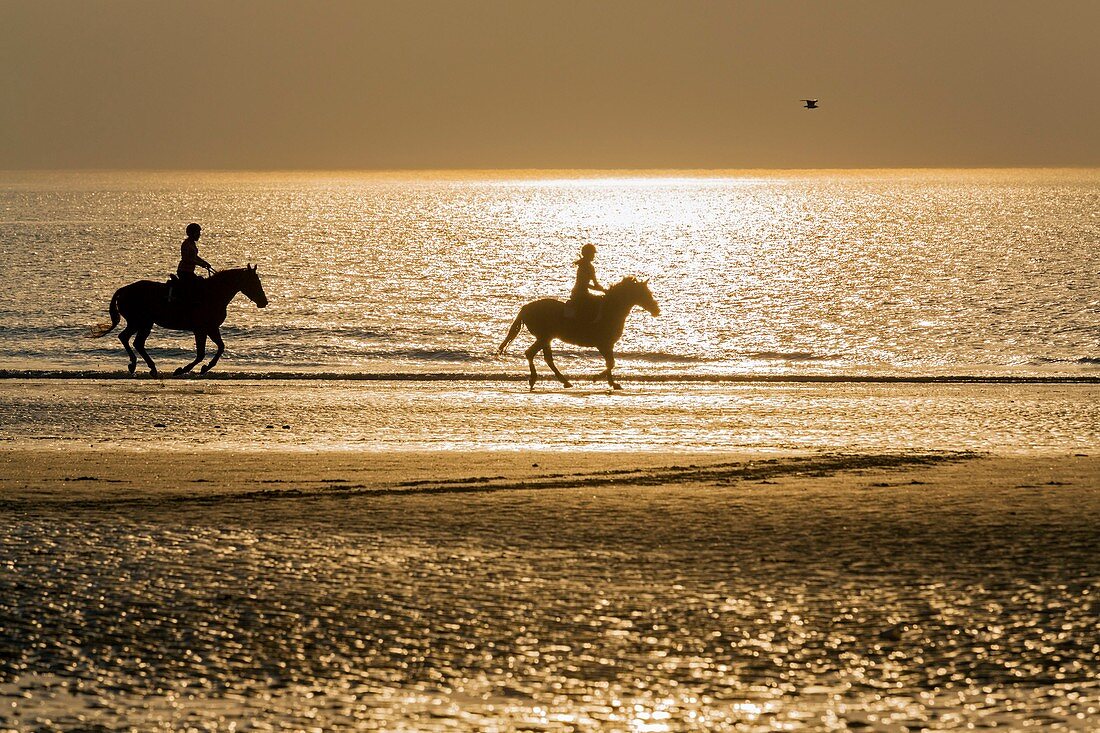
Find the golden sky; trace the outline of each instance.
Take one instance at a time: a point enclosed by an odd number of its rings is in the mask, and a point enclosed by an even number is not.
[[[667,168],[1100,165],[1100,3],[1095,0],[798,1],[562,0],[339,0],[288,2],[277,0],[0,0],[0,168]],[[820,110],[800,109],[803,97],[820,98]]]

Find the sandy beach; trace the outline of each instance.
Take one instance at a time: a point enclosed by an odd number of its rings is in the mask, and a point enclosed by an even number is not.
[[[1094,631],[1100,621],[1100,454],[997,455],[960,452],[849,454],[428,453],[88,452],[9,450],[0,454],[0,719],[3,729],[326,730],[343,727],[386,730],[917,730],[991,726],[1091,730],[1100,718],[1100,655]]]

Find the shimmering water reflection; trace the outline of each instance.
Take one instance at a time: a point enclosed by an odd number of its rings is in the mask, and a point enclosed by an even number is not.
[[[258,262],[271,305],[262,312],[243,302],[232,306],[226,332],[229,354],[219,369],[364,372],[485,371],[519,307],[533,298],[568,294],[577,250],[587,241],[599,245],[599,275],[608,284],[627,274],[649,278],[663,315],[631,317],[621,347],[623,368],[655,373],[761,373],[1096,372],[1098,259],[1100,172],[1091,170],[947,171],[741,172],[615,177],[580,171],[547,176],[495,174],[0,173],[0,223],[6,248],[1,266],[19,277],[19,288],[0,289],[0,367],[122,369],[126,358],[115,340],[82,340],[86,327],[104,319],[113,290],[134,279],[163,278],[174,269],[186,221],[203,223],[203,254],[221,268]],[[179,362],[192,347],[190,339],[156,332],[150,342],[155,357]]]

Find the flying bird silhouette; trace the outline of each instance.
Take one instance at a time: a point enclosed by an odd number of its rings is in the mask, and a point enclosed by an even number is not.
[[[804,108],[809,109],[817,109],[818,99],[803,99],[799,101],[803,101],[805,103]]]

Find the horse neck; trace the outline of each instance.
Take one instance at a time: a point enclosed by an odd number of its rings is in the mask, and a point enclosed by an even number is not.
[[[611,289],[606,296],[604,306],[604,313],[609,321],[618,321],[623,324],[635,304],[624,288],[619,290]]]
[[[220,271],[211,276],[207,283],[207,294],[211,300],[220,302],[224,305],[229,303],[241,290],[240,279],[241,269]]]

